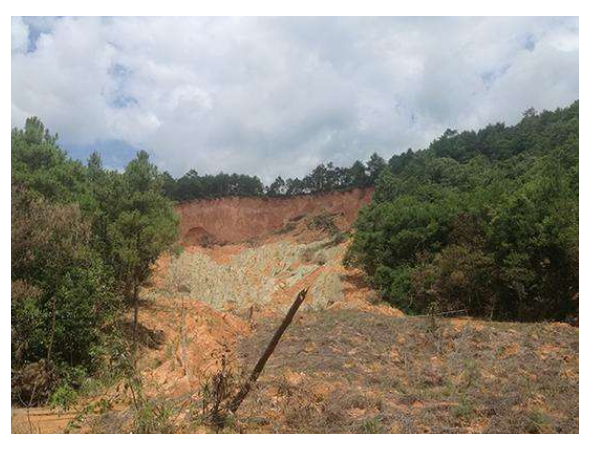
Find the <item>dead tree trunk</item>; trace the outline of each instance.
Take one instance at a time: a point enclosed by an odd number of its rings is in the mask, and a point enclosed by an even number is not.
[[[133,292],[134,311],[133,318],[132,330],[133,338],[133,352],[132,350],[133,357],[133,361],[134,367],[137,367],[137,363],[138,331],[138,323],[139,301],[139,290],[138,285],[136,280]]]
[[[52,357],[52,352],[55,334],[56,328],[56,295],[53,295],[52,300],[52,311],[51,328],[49,342],[47,352],[47,361],[50,362]]]
[[[181,349],[181,355],[182,363],[184,370],[185,376],[189,378],[189,373],[188,369],[187,356],[186,320],[186,309],[183,297],[182,296],[181,303],[181,322],[180,327]]]
[[[308,287],[300,291],[284,319],[272,338],[269,344],[260,358],[249,377],[240,389],[238,393],[229,405],[228,409],[233,413],[235,413],[242,403],[250,391],[260,375],[286,329],[291,323],[297,311],[303,302],[308,291]]]

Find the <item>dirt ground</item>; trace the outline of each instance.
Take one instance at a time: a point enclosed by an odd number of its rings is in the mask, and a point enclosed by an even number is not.
[[[468,319],[437,319],[433,321],[428,317],[407,317],[356,310],[331,308],[325,311],[300,311],[269,361],[261,377],[234,418],[220,431],[228,433],[577,433],[579,424],[578,399],[579,360],[578,355],[578,329],[564,324],[533,324],[486,322]],[[169,432],[203,433],[216,431],[197,418],[202,401],[202,383],[176,394],[166,389],[151,389],[157,404],[167,405],[174,417]],[[231,351],[228,356],[236,369],[243,368],[247,374],[255,364],[281,320],[281,316],[264,316],[226,345]],[[108,414],[90,428],[95,432],[125,432],[132,416],[130,408]],[[203,362],[212,361],[216,365],[217,359],[208,355]]]
[[[439,319],[407,317],[360,310],[331,308],[323,311],[301,310],[285,334],[256,386],[241,407],[236,417],[222,432],[245,433],[578,433],[578,382],[579,376],[578,329],[565,324],[532,324],[485,322],[466,319]],[[196,420],[204,383],[217,367],[219,350],[228,349],[230,359],[247,372],[253,367],[281,319],[281,315],[264,316],[252,322],[210,309],[205,305],[187,310],[186,323],[194,333],[188,333],[187,362],[191,367],[186,375],[177,319],[181,312],[178,308],[168,308],[166,299],[157,299],[155,304],[147,304],[142,315],[143,322],[164,334],[164,340],[145,348],[140,367],[147,396],[159,405],[169,405],[172,423],[163,431],[201,433],[216,431]],[[64,414],[44,408],[31,410],[29,420],[22,409],[13,414],[13,432],[32,432],[48,432],[129,432],[134,418],[131,400],[102,414],[89,417],[80,428],[68,427],[77,414]]]
[[[11,408],[11,432],[14,434],[37,434],[62,433],[76,417],[77,413],[62,413],[53,409],[44,407],[29,408],[31,409],[21,408]]]

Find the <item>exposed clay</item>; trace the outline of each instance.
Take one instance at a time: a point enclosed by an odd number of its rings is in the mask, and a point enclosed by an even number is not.
[[[243,242],[261,238],[280,229],[289,223],[300,220],[304,217],[324,212],[337,217],[341,229],[348,229],[355,220],[361,207],[370,202],[373,194],[373,187],[348,191],[327,193],[315,195],[305,195],[288,198],[257,198],[253,197],[243,198],[238,197],[206,200],[197,200],[178,204],[175,208],[180,218],[180,236],[183,244],[223,244]]]

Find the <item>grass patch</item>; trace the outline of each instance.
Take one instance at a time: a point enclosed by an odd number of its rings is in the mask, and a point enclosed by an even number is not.
[[[471,433],[578,432],[578,329],[564,325],[500,323],[437,318],[434,334],[428,317],[395,317],[357,311],[332,309],[317,313],[304,312],[301,325],[290,326],[262,376],[263,396],[250,395],[239,419],[249,427],[246,431],[335,433],[370,432],[445,433]],[[271,336],[278,319],[267,319],[258,323],[255,334],[241,342],[240,349],[249,365],[255,361]],[[285,390],[285,401],[274,403],[268,401],[280,387],[282,370],[304,374],[302,389]],[[258,425],[250,419],[265,416],[283,419]],[[531,411],[529,403],[533,397],[542,402],[542,409]],[[552,348],[551,352],[541,352],[540,348]],[[383,431],[381,417],[386,417]]]

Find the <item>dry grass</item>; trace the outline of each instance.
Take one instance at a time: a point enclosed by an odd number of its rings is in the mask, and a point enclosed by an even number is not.
[[[565,324],[526,324],[473,321],[464,319],[438,319],[401,317],[353,310],[300,311],[275,351],[258,383],[234,418],[225,416],[221,432],[248,433],[578,433],[578,329]],[[139,413],[132,406],[114,409],[87,422],[86,431],[115,433],[149,429],[160,432],[216,432],[206,419],[206,398],[201,388],[179,396],[158,392]],[[258,321],[253,335],[240,338],[237,353],[239,367],[252,367],[280,322],[280,317],[272,316]]]
[[[11,434],[37,434],[41,433],[41,427],[36,423],[32,423],[31,418],[32,417],[28,417],[28,413],[31,414],[25,408],[21,409],[15,409],[11,408]]]
[[[528,324],[484,322],[453,319],[437,320],[434,324],[427,318],[401,318],[347,310],[329,310],[321,313],[303,313],[287,332],[268,365],[256,391],[251,394],[240,410],[236,431],[254,432],[373,433],[578,433],[578,329],[562,324]],[[253,363],[271,335],[277,320],[262,322],[254,335],[241,343],[240,352],[249,366]]]

